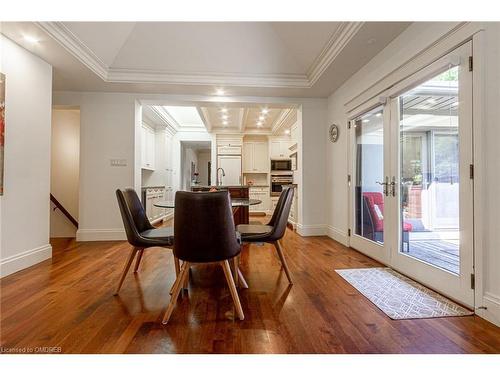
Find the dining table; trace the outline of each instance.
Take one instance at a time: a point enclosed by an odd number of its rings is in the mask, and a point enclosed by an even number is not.
[[[262,201],[258,199],[242,198],[231,198],[231,205],[233,209],[240,207],[247,207],[260,204]],[[154,205],[154,206],[159,208],[174,209],[175,207],[175,201],[159,201],[152,204]]]

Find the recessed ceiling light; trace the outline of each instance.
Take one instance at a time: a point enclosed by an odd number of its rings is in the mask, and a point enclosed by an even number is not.
[[[227,108],[222,108],[221,111],[223,113],[227,113],[228,112]]]
[[[225,91],[221,88],[217,89],[216,90],[216,95],[221,96],[225,94]]]
[[[265,117],[261,115],[260,117],[259,115],[259,120],[262,121],[266,118]]]
[[[228,121],[223,121],[222,124],[224,125],[228,125]]]
[[[228,116],[226,115],[222,115],[222,119],[225,120],[229,119],[228,118]]]
[[[260,126],[258,127],[262,126],[262,122],[260,120],[258,123],[257,121],[257,126]]]
[[[270,111],[266,108],[265,108],[264,109],[263,108],[261,112],[262,114],[266,114]]]
[[[379,117],[383,116],[382,115],[381,113],[378,113],[374,116]]]
[[[290,134],[290,130],[288,129],[286,129],[285,132],[285,134]]]
[[[363,119],[362,121],[363,123],[367,123],[371,120],[367,119]]]
[[[40,42],[39,41],[37,38],[29,35],[24,35],[23,37],[25,41],[26,41],[33,44],[36,43]]]

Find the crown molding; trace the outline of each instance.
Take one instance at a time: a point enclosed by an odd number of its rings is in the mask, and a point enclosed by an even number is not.
[[[106,82],[109,67],[87,46],[62,23],[64,22],[35,22],[36,25],[48,34],[54,39],[76,58]]]
[[[145,84],[149,83],[187,85],[217,85],[247,87],[286,88],[294,88],[298,89],[311,88],[365,23],[362,22],[343,22],[332,35],[309,69],[306,74],[254,74],[199,72],[189,73],[182,72],[134,69],[115,68],[108,66],[82,41],[65,26],[63,22],[35,22],[35,24],[48,34],[76,58],[104,81],[110,83],[138,83]]]
[[[295,108],[289,108],[283,110],[278,118],[275,122],[272,127],[272,134],[274,135],[278,135],[281,133],[282,129],[289,127],[295,123],[297,119],[297,112]]]
[[[356,35],[365,22],[343,22],[333,34],[321,52],[308,70],[307,74],[310,86],[314,85],[325,71],[329,67],[352,38]]]

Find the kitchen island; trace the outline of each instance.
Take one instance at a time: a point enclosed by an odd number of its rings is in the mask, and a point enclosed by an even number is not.
[[[249,185],[228,185],[230,186],[222,185],[218,186],[200,185],[192,185],[191,188],[192,192],[209,191],[212,189],[225,190],[229,191],[230,197],[233,198],[249,198]],[[235,225],[244,224],[249,224],[249,209],[247,205],[243,207],[234,207],[233,210]]]

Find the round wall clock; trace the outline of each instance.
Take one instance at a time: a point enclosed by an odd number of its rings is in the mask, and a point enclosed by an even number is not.
[[[331,142],[335,142],[338,140],[339,132],[338,126],[336,124],[332,124],[329,128],[329,138]]]

